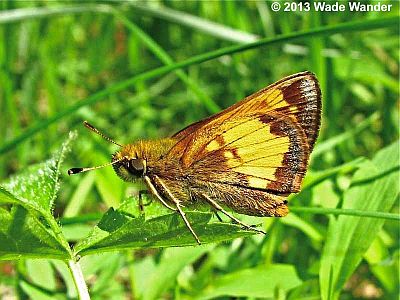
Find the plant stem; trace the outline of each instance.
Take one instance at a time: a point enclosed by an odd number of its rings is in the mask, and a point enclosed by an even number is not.
[[[330,214],[337,215],[345,215],[365,217],[378,218],[388,219],[393,220],[400,221],[400,215],[392,213],[373,211],[367,211],[352,209],[342,209],[330,208],[308,207],[290,207],[291,212],[296,212],[316,214],[321,214],[326,215]]]
[[[78,261],[75,261],[74,259],[70,259],[67,264],[71,272],[76,289],[77,289],[78,297],[81,300],[90,300],[90,297],[86,283],[85,283],[81,267]]]

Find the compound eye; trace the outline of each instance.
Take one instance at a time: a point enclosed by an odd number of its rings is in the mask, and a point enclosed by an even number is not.
[[[133,159],[129,162],[131,162],[131,166],[137,170],[143,170],[144,168],[143,161],[140,159]]]
[[[142,176],[144,171],[144,167],[143,160],[141,159],[131,159],[126,162],[126,169],[132,174],[136,176]]]

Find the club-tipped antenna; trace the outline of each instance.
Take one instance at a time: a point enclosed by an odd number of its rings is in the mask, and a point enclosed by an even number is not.
[[[94,132],[100,136],[104,139],[120,147],[122,147],[122,145],[116,142],[112,139],[101,132],[96,128],[92,125],[86,121],[83,122],[83,123],[85,127],[89,129]]]
[[[92,167],[76,168],[72,168],[68,170],[68,175],[72,175],[76,174],[93,170],[102,168],[108,166],[112,165],[121,161],[125,159],[125,157],[123,157],[119,159],[112,162],[108,163],[98,166]]]

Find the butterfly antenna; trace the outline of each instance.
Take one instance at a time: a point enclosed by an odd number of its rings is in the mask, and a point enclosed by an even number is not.
[[[121,161],[126,158],[124,157],[121,158],[112,162],[108,163],[98,166],[93,167],[77,168],[72,168],[68,170],[68,175],[72,175],[76,174],[93,170],[102,168],[108,166],[112,165]]]
[[[112,139],[101,132],[96,128],[92,125],[86,121],[83,122],[83,123],[85,127],[89,129],[94,132],[100,136],[104,139],[120,147],[122,147],[123,146],[113,140]]]

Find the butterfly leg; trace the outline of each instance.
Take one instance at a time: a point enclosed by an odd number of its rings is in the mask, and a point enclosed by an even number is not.
[[[217,218],[219,221],[219,222],[223,222],[222,218],[219,216],[217,210],[215,210],[214,213]]]
[[[152,201],[151,200],[149,201],[145,204],[143,202],[143,195],[146,194],[150,194],[150,191],[146,190],[140,190],[139,193],[139,210],[141,214],[144,213],[144,206],[148,206]]]
[[[206,194],[202,194],[202,195],[210,205],[211,205],[218,211],[219,211],[224,214],[238,224],[242,225],[245,229],[250,230],[252,230],[261,233],[266,234],[266,232],[262,230],[255,228],[241,221],[226,211],[216,202],[207,195]]]
[[[165,207],[169,208],[171,210],[176,211],[178,210],[172,207],[167,203],[165,201],[160,195],[148,176],[145,176],[144,179],[146,182],[151,191]]]
[[[166,207],[178,212],[181,216],[186,225],[198,244],[200,245],[201,243],[198,237],[192,228],[189,222],[186,217],[185,212],[183,211],[179,202],[173,195],[161,179],[157,176],[154,178],[157,182],[160,186],[161,185],[168,195],[170,199],[176,206],[176,208],[173,208],[162,199],[158,192],[151,181],[149,177],[145,176],[145,180],[151,190],[154,194]]]
[[[201,243],[197,235],[192,228],[189,222],[186,217],[185,212],[182,210],[180,205],[179,202],[176,202],[177,209],[179,213],[184,221],[186,225],[192,234],[198,244],[201,245]]]

